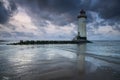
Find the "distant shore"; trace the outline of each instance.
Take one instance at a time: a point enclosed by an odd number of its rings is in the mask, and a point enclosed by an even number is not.
[[[37,44],[77,44],[81,43],[79,44],[84,43],[90,43],[92,42],[87,40],[73,41],[61,41],[53,40],[49,40],[43,41],[45,40],[41,41],[37,41],[31,40],[32,41],[27,40],[27,41],[20,40],[20,42],[15,43],[11,43],[7,45],[27,45],[34,44],[32,45]]]

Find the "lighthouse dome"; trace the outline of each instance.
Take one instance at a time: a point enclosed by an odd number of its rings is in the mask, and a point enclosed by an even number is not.
[[[80,11],[80,15],[76,18],[87,18],[86,13],[83,9]]]
[[[85,14],[86,12],[82,9],[80,12],[81,14]]]

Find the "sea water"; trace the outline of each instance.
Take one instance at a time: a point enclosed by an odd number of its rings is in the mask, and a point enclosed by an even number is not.
[[[36,45],[5,45],[11,42],[4,41],[6,42],[1,41],[3,42],[0,42],[0,80],[120,80],[120,41],[93,41],[93,43],[79,44],[56,44]]]

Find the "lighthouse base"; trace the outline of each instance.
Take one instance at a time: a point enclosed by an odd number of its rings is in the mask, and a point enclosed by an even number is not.
[[[75,36],[77,37],[73,38],[73,41],[87,41],[87,38],[85,37]]]
[[[87,38],[85,37],[80,37],[81,40],[87,40]]]

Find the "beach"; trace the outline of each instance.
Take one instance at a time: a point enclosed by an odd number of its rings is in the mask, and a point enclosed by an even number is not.
[[[79,44],[60,44],[32,45],[5,45],[9,43],[7,42],[2,42],[4,41],[0,42],[0,80],[120,80],[120,48],[120,41],[93,41],[93,43]]]

